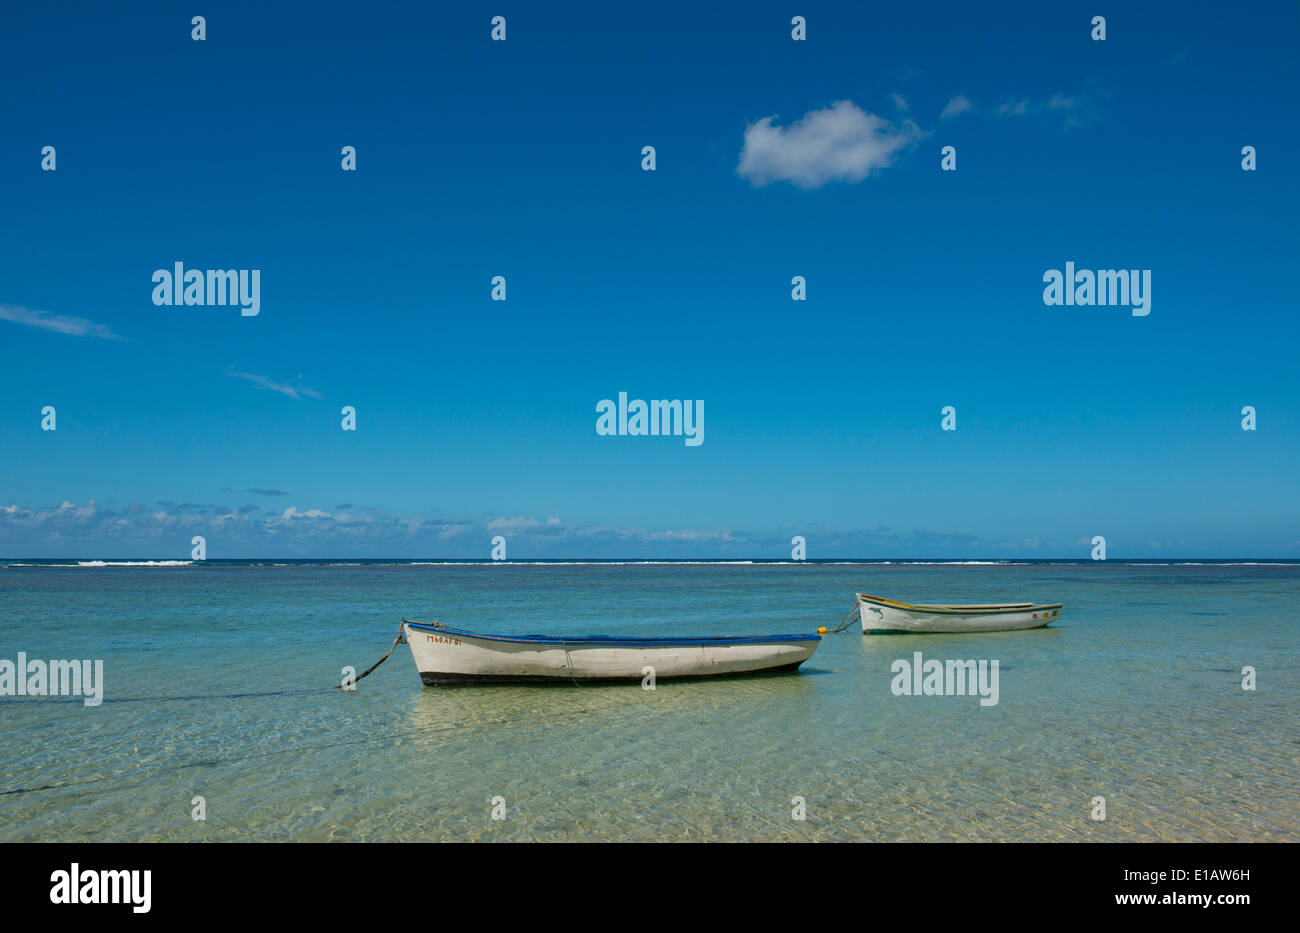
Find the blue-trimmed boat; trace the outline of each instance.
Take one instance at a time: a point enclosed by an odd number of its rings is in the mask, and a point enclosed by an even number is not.
[[[523,635],[507,636],[476,633],[439,624],[403,621],[403,632],[422,680],[427,686],[484,683],[550,683],[684,678],[794,671],[815,652],[821,636],[812,634],[661,638],[596,635],[582,636]]]

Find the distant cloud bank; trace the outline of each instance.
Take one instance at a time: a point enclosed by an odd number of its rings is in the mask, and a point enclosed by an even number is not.
[[[506,536],[511,560],[658,559],[710,560],[791,559],[792,535],[807,536],[807,559],[924,559],[989,560],[1008,558],[1087,558],[1091,538],[1066,535],[1056,537],[1014,536],[992,538],[952,531],[881,527],[836,529],[816,526],[795,529],[655,528],[576,523],[556,517],[484,516],[475,521],[426,516],[402,517],[377,508],[336,507],[335,511],[295,506],[269,511],[254,505],[241,506],[163,502],[148,505],[135,501],[122,508],[105,508],[92,499],[82,506],[66,500],[56,506],[0,505],[0,558],[129,559],[189,560],[192,535],[205,536],[208,558],[380,558],[489,559],[493,536]],[[1213,556],[1214,546],[1152,540],[1134,547],[1134,557]],[[1300,541],[1279,539],[1280,553],[1295,555]]]

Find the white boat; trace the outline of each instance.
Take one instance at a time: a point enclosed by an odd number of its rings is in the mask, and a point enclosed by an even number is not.
[[[858,593],[858,609],[864,634],[891,632],[946,633],[1011,631],[1042,627],[1059,618],[1063,604],[922,605],[906,603]]]
[[[718,676],[795,670],[815,652],[821,637],[813,634],[668,638],[650,638],[598,635],[571,637],[544,635],[504,636],[470,632],[435,623],[421,623],[403,620],[403,632],[422,680],[427,685],[644,680],[652,667],[655,679]]]

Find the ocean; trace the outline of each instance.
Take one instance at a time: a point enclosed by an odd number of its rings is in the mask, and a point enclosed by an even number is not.
[[[1300,841],[1300,562],[491,562],[343,561],[78,562],[38,560],[0,561],[0,659],[91,659],[103,661],[103,703],[90,707],[78,696],[0,696],[0,841],[683,841]],[[917,602],[1062,601],[1062,618],[1047,629],[997,634],[863,636],[857,627],[824,638],[815,656],[796,674],[638,685],[423,687],[405,645],[352,692],[337,689],[343,666],[364,670],[390,647],[401,617],[501,633],[694,635],[809,632],[841,622],[857,591]],[[976,696],[895,696],[893,663],[926,658],[998,661],[998,703],[984,706]]]

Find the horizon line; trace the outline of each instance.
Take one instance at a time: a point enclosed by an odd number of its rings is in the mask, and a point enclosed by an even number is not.
[[[271,561],[294,562],[395,562],[497,564],[564,563],[760,563],[783,564],[868,563],[902,562],[917,563],[1117,563],[1264,562],[1300,563],[1300,557],[1244,555],[1228,557],[1110,557],[1098,560],[1087,557],[923,557],[905,556],[883,557],[834,557],[795,559],[787,557],[667,557],[653,556],[631,557],[541,557],[498,560],[478,557],[436,557],[414,556],[407,557],[343,556],[315,557],[291,556],[251,556],[195,559],[170,556],[86,556],[64,557],[38,556],[0,557],[0,564],[29,561],[144,562],[190,565],[209,563],[262,562]]]

